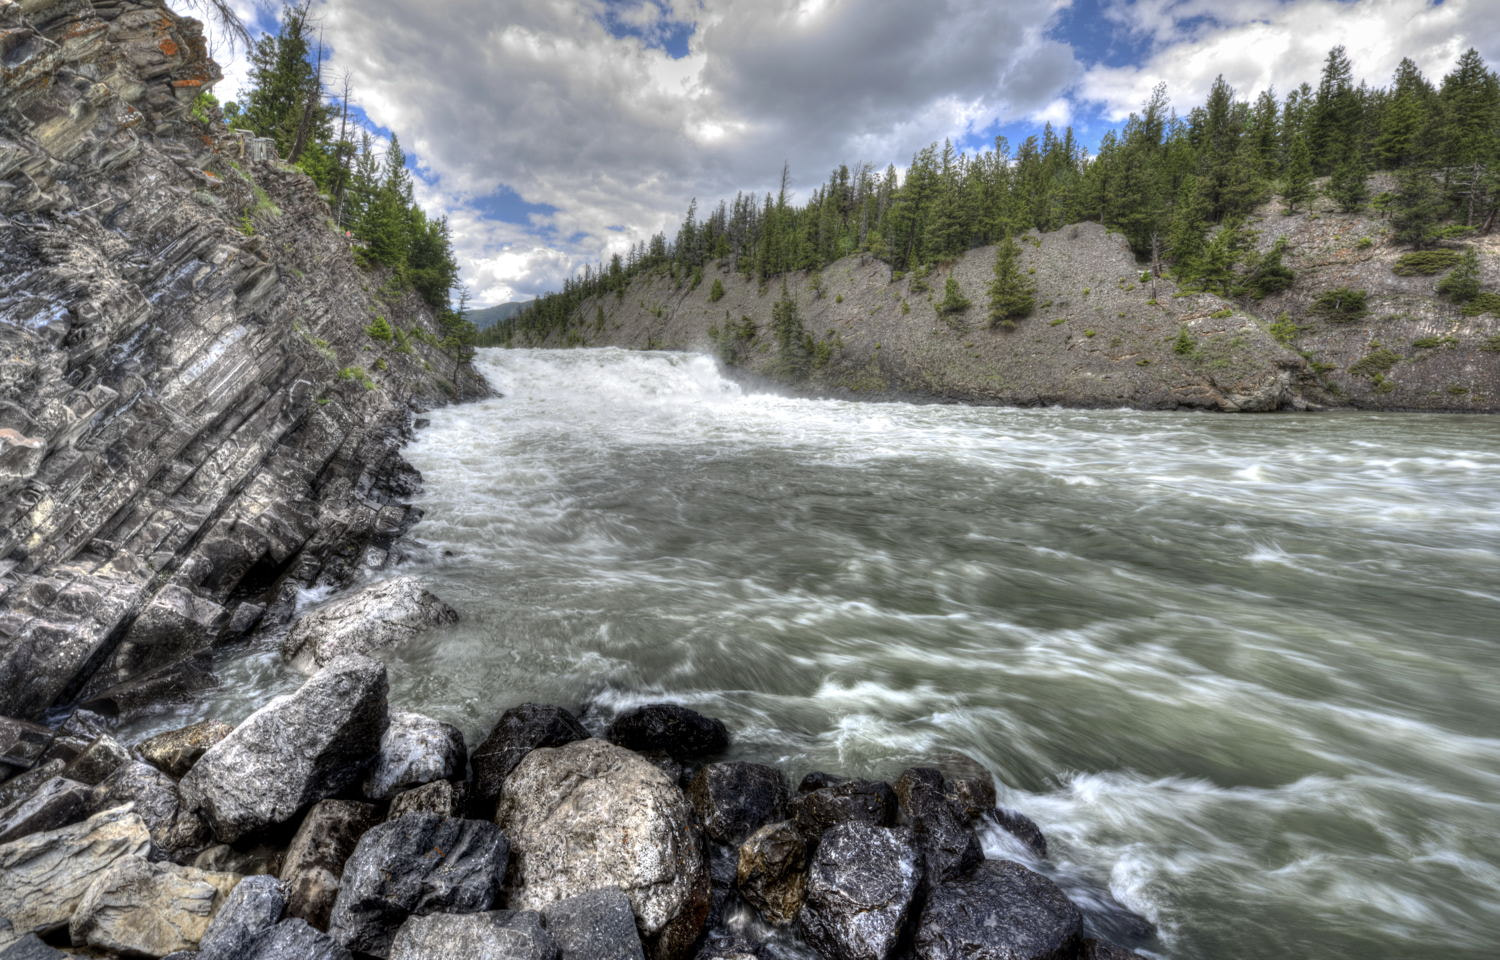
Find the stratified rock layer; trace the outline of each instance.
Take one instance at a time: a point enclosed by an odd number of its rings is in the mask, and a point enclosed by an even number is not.
[[[0,3],[0,455],[0,714],[33,719],[58,701],[90,697],[290,614],[299,588],[348,582],[363,569],[389,566],[397,538],[417,517],[404,501],[415,489],[415,474],[397,454],[415,409],[485,392],[472,370],[433,347],[442,331],[416,294],[382,293],[386,278],[362,269],[311,179],[278,161],[265,144],[231,132],[193,103],[220,78],[198,22],[175,15],[158,0],[29,0]],[[364,330],[376,313],[405,333],[406,350],[371,340]]]

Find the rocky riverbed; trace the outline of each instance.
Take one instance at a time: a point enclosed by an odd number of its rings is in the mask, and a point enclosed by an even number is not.
[[[1149,946],[1151,926],[1123,909],[1076,905],[1051,880],[1015,861],[985,860],[975,828],[998,825],[1045,858],[1045,835],[1023,815],[997,808],[995,782],[977,767],[912,768],[890,784],[818,771],[795,786],[771,764],[716,761],[733,740],[724,723],[673,703],[638,705],[591,729],[566,707],[527,703],[503,710],[486,738],[471,749],[452,725],[389,708],[386,666],[369,655],[455,616],[440,600],[403,576],[339,598],[293,623],[282,655],[314,672],[296,691],[272,699],[234,727],[211,719],[126,744],[112,734],[108,718],[80,707],[56,728],[5,718],[0,727],[0,960],[79,956],[278,960],[321,958],[588,960],[744,960],[818,955],[830,960],[1126,958],[1134,954],[1098,934]]]

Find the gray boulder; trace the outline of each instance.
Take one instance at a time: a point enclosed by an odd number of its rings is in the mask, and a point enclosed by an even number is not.
[[[446,817],[462,817],[468,806],[468,785],[450,780],[437,780],[430,783],[399,793],[392,799],[386,820],[407,814],[424,812]]]
[[[905,821],[911,826],[915,840],[922,850],[929,885],[962,876],[984,859],[979,837],[969,825],[961,809],[949,799],[948,785],[942,773],[933,768],[912,768],[903,773],[893,787]]]
[[[736,847],[763,825],[784,819],[789,791],[785,777],[778,769],[762,764],[743,762],[707,764],[697,772],[689,784],[686,793],[708,837],[716,842]]]
[[[292,918],[281,921],[260,939],[248,960],[353,960],[350,952],[326,933],[315,929],[302,919]]]
[[[471,754],[470,761],[474,776],[474,801],[476,813],[492,816],[506,779],[519,762],[533,750],[545,747],[557,747],[589,738],[588,732],[570,711],[556,706],[527,703],[505,711],[485,739]]]
[[[915,934],[915,954],[921,960],[1051,960],[1058,957],[1072,957],[1080,945],[1083,918],[1081,912],[1054,883],[1014,861],[986,861],[970,877],[941,884],[930,892]]]
[[[88,786],[63,777],[53,777],[39,784],[30,795],[21,798],[0,811],[0,845],[36,833],[59,828],[82,820],[92,808],[90,801],[91,791]]]
[[[234,728],[220,720],[206,720],[156,735],[138,744],[135,749],[138,757],[175,778],[181,778],[206,751],[229,735]]]
[[[404,643],[430,627],[458,621],[457,612],[424,588],[416,577],[399,576],[338,597],[297,620],[288,632],[282,646],[282,655],[300,669],[310,670],[322,667],[343,655],[365,655],[384,647]]]
[[[295,692],[275,698],[240,724],[228,737],[208,750],[181,781],[181,794],[190,808],[201,810],[218,839],[230,842],[249,832],[289,821],[310,804],[342,791],[359,780],[378,751],[387,722],[387,681],[385,665],[365,657],[351,656],[332,661]]]
[[[429,814],[413,814],[375,826],[363,835],[345,866],[329,924],[329,934],[352,951],[387,957],[395,933],[408,916],[435,913],[470,913],[490,910],[499,898],[508,865],[509,845],[498,827],[486,821],[446,819]]]
[[[86,945],[97,950],[132,956],[161,957],[174,951],[196,949],[217,909],[241,879],[238,875],[210,873],[193,868],[135,858],[123,858],[97,876],[76,908],[69,925],[69,936],[74,945]]]
[[[644,954],[630,901],[619,888],[608,887],[550,903],[542,908],[547,928],[557,946],[560,960],[644,960]]]
[[[893,953],[911,912],[922,877],[921,857],[906,831],[856,821],[840,824],[825,832],[809,869],[805,902],[799,917],[804,936],[820,953],[834,960],[884,960]]]
[[[497,815],[517,853],[511,906],[533,910],[607,885],[621,888],[631,903],[649,955],[664,960],[685,956],[700,933],[709,909],[709,884],[700,838],[684,795],[657,767],[630,751],[593,738],[529,753],[506,780]]]
[[[739,849],[736,880],[739,891],[768,924],[784,927],[795,920],[805,899],[808,861],[808,850],[801,833],[791,821],[781,821],[761,828],[749,837]]]
[[[528,911],[500,911],[459,915],[442,913],[409,917],[397,933],[391,947],[390,960],[558,960],[558,949],[537,913]]]
[[[722,752],[730,744],[727,729],[721,721],[705,716],[679,704],[655,703],[630,709],[615,718],[608,727],[605,738],[615,744],[640,752],[662,751],[678,759],[690,759]]]
[[[196,812],[184,808],[177,785],[169,776],[151,765],[140,761],[132,761],[122,765],[93,789],[91,809],[101,809],[131,803],[145,821],[151,834],[155,854],[165,859],[180,861],[190,857],[203,849],[210,839],[206,825]]]
[[[146,824],[134,810],[124,807],[101,812],[86,820],[59,829],[31,835],[0,846],[0,917],[10,920],[16,934],[35,932],[45,934],[65,927],[94,880],[116,862],[126,859],[144,859],[152,845]]]
[[[259,875],[245,878],[235,888],[212,919],[199,944],[200,960],[247,960],[254,955],[260,942],[282,918],[287,902],[285,886],[273,876]]]
[[[384,799],[403,789],[453,777],[461,773],[466,755],[463,734],[454,726],[412,712],[398,712],[391,715],[389,724],[381,740],[378,758],[365,783],[365,796],[373,800]]]
[[[333,799],[328,799],[315,804],[306,815],[286,852],[279,875],[288,887],[288,915],[302,919],[321,929],[326,929],[345,865],[361,837],[376,821],[376,809],[370,804]]]
[[[788,804],[789,813],[809,844],[816,844],[824,832],[842,823],[861,822],[886,827],[895,823],[898,804],[891,786],[883,781],[845,780],[801,794]]]

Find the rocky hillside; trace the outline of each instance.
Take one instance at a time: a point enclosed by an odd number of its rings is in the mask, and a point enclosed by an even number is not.
[[[1435,294],[1438,275],[1400,276],[1394,270],[1405,251],[1387,240],[1388,224],[1372,215],[1341,215],[1318,206],[1298,216],[1282,216],[1278,204],[1267,204],[1251,222],[1262,250],[1287,237],[1286,263],[1297,275],[1291,289],[1259,301],[1183,292],[1166,278],[1152,282],[1120,236],[1091,223],[1023,237],[1023,265],[1036,285],[1036,311],[1011,330],[989,330],[985,307],[995,248],[976,248],[948,266],[898,277],[883,263],[868,257],[848,257],[819,272],[788,275],[785,285],[814,344],[807,383],[812,389],[856,396],[910,395],[977,402],[1259,411],[1335,408],[1500,411],[1500,314],[1469,316]],[[771,329],[771,312],[782,285],[749,280],[722,261],[705,269],[700,284],[661,273],[638,278],[624,291],[585,303],[567,330],[548,338],[547,345],[610,345],[715,351],[736,367],[780,379],[789,378]],[[1337,287],[1366,292],[1364,312],[1354,316],[1320,313],[1316,298]],[[1485,288],[1500,288],[1500,240],[1478,240]],[[972,306],[944,315],[939,308],[950,273]]]
[[[381,275],[362,270],[310,179],[280,163],[265,143],[230,134],[196,103],[221,74],[207,55],[200,24],[174,15],[156,0],[0,0],[0,713],[31,718],[79,697],[148,695],[142,691],[206,682],[199,655],[210,647],[286,617],[300,588],[349,581],[360,568],[388,565],[397,536],[416,519],[403,500],[418,479],[396,452],[418,410],[485,390],[474,372],[437,348],[437,324],[419,299]]]

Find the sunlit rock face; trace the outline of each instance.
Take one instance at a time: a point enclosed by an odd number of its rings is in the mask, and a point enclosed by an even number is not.
[[[35,718],[52,705],[132,681],[289,613],[298,590],[389,565],[398,535],[415,519],[404,501],[419,479],[396,453],[414,411],[484,390],[470,370],[423,341],[438,327],[418,298],[382,289],[386,278],[361,270],[311,180],[279,162],[267,143],[228,133],[203,95],[220,77],[198,24],[151,0],[0,0],[0,714]],[[376,314],[415,336],[400,351],[373,341],[364,331]]]

